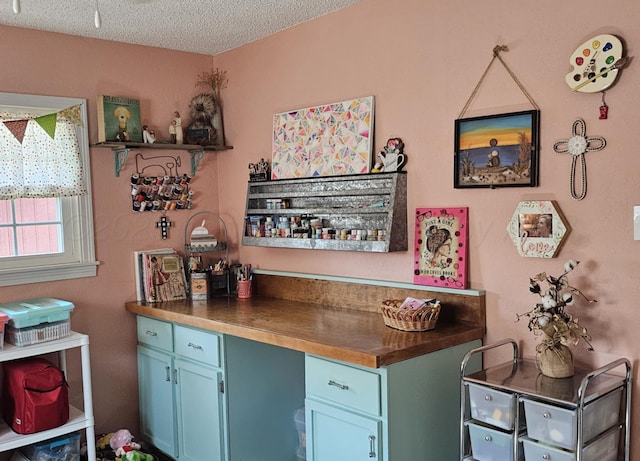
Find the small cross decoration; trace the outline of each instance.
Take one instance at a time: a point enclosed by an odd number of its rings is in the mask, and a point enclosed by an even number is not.
[[[577,200],[582,200],[586,195],[587,187],[586,164],[584,154],[589,151],[599,151],[605,148],[606,144],[606,140],[602,137],[597,136],[589,137],[586,136],[586,125],[583,119],[577,119],[573,122],[572,129],[572,134],[571,138],[558,141],[553,146],[554,151],[559,154],[568,153],[572,154],[572,161],[570,175],[570,184],[571,196]],[[575,187],[576,163],[579,156],[581,164],[581,177],[582,181],[580,194],[576,192]]]
[[[160,221],[156,222],[156,228],[161,228],[161,231],[162,239],[167,239],[168,237],[168,228],[172,227],[173,223],[168,220],[166,216],[163,215],[160,219]]]

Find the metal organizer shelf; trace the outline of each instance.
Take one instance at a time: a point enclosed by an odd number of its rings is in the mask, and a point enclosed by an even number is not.
[[[231,291],[231,285],[229,277],[229,254],[227,229],[226,224],[219,214],[209,211],[202,211],[194,214],[188,219],[185,225],[184,236],[184,243],[186,263],[185,265],[188,269],[188,261],[190,256],[197,255],[204,258],[211,258],[217,256],[226,261],[227,266],[217,273],[211,273],[211,295],[229,295]],[[200,220],[205,220],[210,219],[209,225],[218,239],[215,245],[193,247],[189,233],[193,230],[193,225],[198,225]],[[191,274],[187,269],[187,276],[191,282]]]
[[[630,436],[631,364],[627,359],[621,358],[595,370],[576,369],[573,378],[549,378],[539,373],[534,360],[519,358],[518,347],[514,339],[505,340],[469,351],[461,363],[460,460],[473,460],[500,459],[504,461],[521,461],[533,459],[565,461],[629,461]],[[513,360],[467,375],[466,370],[471,363],[475,366],[487,351],[510,345],[513,349]],[[624,368],[624,374],[611,373]]]
[[[304,217],[322,219],[322,226],[333,228],[338,234],[341,229],[356,230],[365,230],[374,229],[385,233],[384,239],[377,240],[359,240],[281,237],[257,237],[248,235],[250,231],[246,229],[242,241],[243,245],[267,247],[378,252],[403,251],[408,250],[407,231],[407,212],[406,199],[407,177],[404,172],[326,177],[321,177],[255,182],[248,183],[245,219],[249,223],[252,218],[264,220],[268,217]],[[279,201],[284,200],[287,206],[274,209],[267,205]],[[277,228],[278,222],[274,219],[274,224]]]

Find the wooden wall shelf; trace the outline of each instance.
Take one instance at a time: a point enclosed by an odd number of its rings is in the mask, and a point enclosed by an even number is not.
[[[111,148],[114,154],[115,170],[115,176],[118,177],[131,149],[179,150],[188,151],[191,159],[191,176],[194,176],[203,157],[205,152],[229,150],[234,148],[231,146],[216,146],[210,145],[206,146],[187,144],[154,143],[152,144],[146,143],[128,142],[124,143],[118,142],[102,142],[94,144],[90,147]]]

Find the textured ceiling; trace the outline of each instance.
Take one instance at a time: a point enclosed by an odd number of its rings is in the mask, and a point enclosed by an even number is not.
[[[21,12],[14,15],[11,0],[0,0],[0,24],[57,32],[81,36],[212,55],[232,49],[333,11],[356,3],[361,0],[97,0],[103,26],[96,28],[94,22],[96,0],[20,0]]]

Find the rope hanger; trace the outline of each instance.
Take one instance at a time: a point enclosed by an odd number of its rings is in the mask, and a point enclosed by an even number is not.
[[[504,61],[500,55],[501,52],[509,51],[507,45],[496,45],[493,49],[493,56],[490,62],[481,77],[458,117],[460,119],[463,117],[472,101],[476,95],[487,74],[495,60],[498,59],[503,66],[525,96],[531,104],[536,110],[540,110],[538,106],[519,80],[509,67]]]

